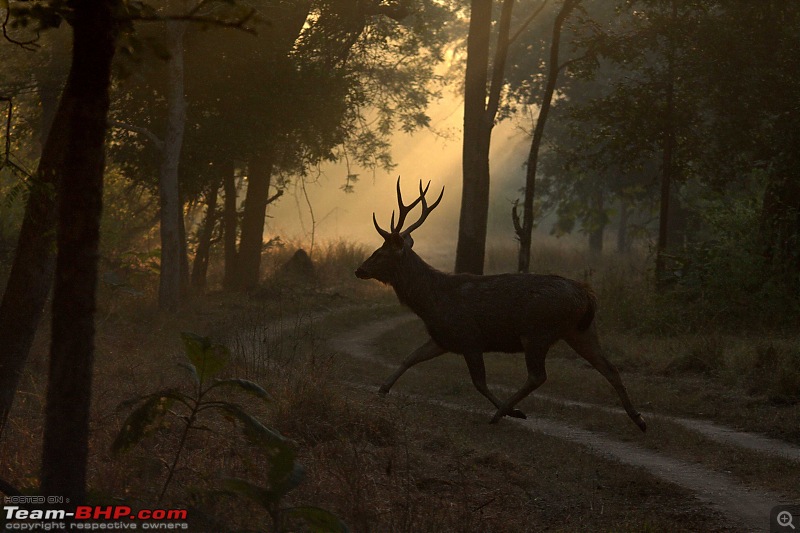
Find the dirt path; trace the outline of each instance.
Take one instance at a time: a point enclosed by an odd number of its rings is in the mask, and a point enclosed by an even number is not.
[[[730,526],[743,531],[763,531],[769,528],[768,520],[771,508],[783,499],[777,494],[749,488],[740,483],[732,476],[715,472],[704,467],[673,458],[627,443],[622,442],[601,433],[582,429],[558,421],[536,417],[528,420],[504,419],[527,430],[572,442],[585,447],[592,453],[628,465],[643,468],[653,475],[693,491],[696,496],[726,517]],[[649,412],[646,416],[671,420],[719,442],[793,460],[800,460],[800,448],[777,440],[735,430],[707,421],[661,416]],[[373,344],[383,334],[415,318],[410,315],[402,315],[369,323],[330,341],[336,350],[375,365],[394,369],[395,365],[375,358]],[[484,411],[419,395],[407,395],[414,401],[439,405],[449,409],[479,413]],[[581,402],[569,401],[537,394],[537,398],[573,406],[617,412],[617,409]],[[362,384],[350,384],[365,390],[376,389]]]
[[[707,420],[686,418],[641,411],[646,420],[665,420],[675,423],[717,442],[800,463],[800,446],[754,433],[740,431]],[[401,325],[418,319],[414,315],[404,314],[390,319],[374,322],[335,341],[335,346],[339,349],[361,359],[367,360],[374,364],[394,370],[397,365],[377,359],[372,354],[371,346],[376,338]],[[537,399],[562,405],[625,415],[625,411],[619,408],[560,398],[551,395],[535,392],[534,394]],[[510,394],[517,392],[513,389],[499,384],[490,384],[491,388]],[[409,372],[416,371],[412,368]]]

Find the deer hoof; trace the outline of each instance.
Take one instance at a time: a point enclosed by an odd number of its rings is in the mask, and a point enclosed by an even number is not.
[[[518,409],[512,409],[508,416],[521,419],[527,419],[527,417],[523,412]]]
[[[385,386],[381,386],[378,391],[379,394],[383,396],[387,395],[389,392],[389,388]]]
[[[634,421],[638,427],[639,427],[642,432],[646,432],[646,423],[642,416],[638,413],[637,416],[634,420]]]
[[[491,424],[495,424],[504,416],[501,412],[501,410],[498,410],[495,414],[490,420],[489,423]]]

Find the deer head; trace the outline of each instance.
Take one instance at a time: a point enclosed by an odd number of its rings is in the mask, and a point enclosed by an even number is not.
[[[428,216],[438,205],[442,199],[444,191],[444,186],[436,201],[429,207],[425,196],[430,186],[430,180],[424,188],[420,179],[419,188],[420,196],[409,205],[403,203],[399,176],[397,183],[398,217],[397,224],[395,224],[395,214],[393,210],[390,225],[390,232],[380,227],[373,212],[373,222],[377,231],[384,239],[383,245],[379,248],[356,270],[355,275],[361,279],[376,279],[384,283],[391,283],[395,278],[395,274],[402,263],[402,259],[410,252],[413,245],[412,232],[421,226]],[[403,231],[403,227],[407,214],[420,202],[422,210],[420,218]]]

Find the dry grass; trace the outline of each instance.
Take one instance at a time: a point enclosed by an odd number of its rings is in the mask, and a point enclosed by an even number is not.
[[[717,518],[693,503],[691,495],[645,475],[586,454],[579,448],[553,439],[534,437],[508,426],[485,432],[485,419],[397,401],[376,402],[374,395],[337,385],[337,378],[378,383],[384,375],[338,356],[325,346],[324,338],[395,310],[393,292],[381,285],[357,280],[352,272],[370,251],[356,245],[337,242],[319,246],[314,254],[316,277],[311,283],[287,284],[271,277],[299,246],[295,244],[270,250],[264,260],[265,290],[249,298],[214,292],[220,269],[212,269],[210,293],[193,298],[179,316],[162,315],[153,309],[153,285],[144,285],[140,296],[101,287],[92,424],[90,485],[95,502],[126,502],[135,506],[154,506],[178,437],[173,429],[162,428],[129,453],[113,457],[108,450],[125,414],[115,408],[124,399],[184,382],[179,331],[192,331],[220,339],[234,350],[235,362],[229,374],[261,382],[277,399],[269,410],[241,398],[248,408],[296,442],[308,478],[287,500],[287,504],[315,504],[338,512],[354,531],[714,531]],[[800,442],[797,419],[798,338],[695,331],[660,306],[643,259],[591,258],[560,248],[538,253],[536,271],[558,273],[592,282],[601,300],[600,320],[609,354],[628,374],[632,396],[650,408],[678,414],[705,414],[742,427],[767,431]],[[214,493],[221,477],[235,476],[262,481],[268,468],[266,459],[242,440],[224,418],[208,422],[215,432],[193,434],[164,505],[192,508],[196,531],[221,531],[267,524],[262,511],[246,502]],[[48,337],[43,331],[37,339],[8,430],[0,442],[0,477],[32,490],[37,486]],[[556,349],[548,388],[568,398],[617,403],[603,380]],[[444,357],[415,386],[457,395],[471,389],[462,360]],[[521,381],[522,364],[519,358],[497,358],[490,361],[490,376],[507,376],[509,386]],[[578,424],[627,424],[627,419],[558,411]],[[421,332],[405,331],[386,340],[400,358]],[[501,250],[490,252],[491,269],[502,270],[513,254]],[[676,453],[691,437],[677,433]],[[717,468],[728,468],[730,463],[707,460]],[[757,468],[755,479],[767,475]]]

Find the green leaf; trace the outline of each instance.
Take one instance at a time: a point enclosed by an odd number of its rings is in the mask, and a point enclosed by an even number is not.
[[[277,501],[301,484],[305,477],[305,469],[301,464],[294,462],[293,456],[288,463],[288,471],[286,471],[284,466],[279,467],[276,472],[276,461],[281,454],[273,458],[269,474],[271,492],[273,492]],[[285,456],[279,461],[286,461]]]
[[[181,336],[185,346],[186,355],[196,368],[199,379],[201,383],[206,381],[226,366],[230,357],[230,353],[226,347],[220,344],[213,343],[209,337],[202,337],[196,334],[188,332],[182,332]]]
[[[266,402],[272,402],[273,400],[271,396],[267,391],[257,384],[251,381],[245,379],[231,378],[233,379],[218,380],[209,388],[222,387],[227,387],[231,386],[236,387],[245,392],[253,395],[261,399]]]
[[[196,384],[200,384],[200,379],[196,368],[193,364],[185,362],[179,362],[177,365],[187,370],[190,374],[193,380]]]
[[[215,403],[215,408],[222,411],[242,423],[244,435],[253,442],[277,454],[286,449],[292,450],[288,441],[280,433],[265,426],[255,418],[246,412],[238,405],[226,402]]]
[[[343,521],[333,513],[317,507],[311,506],[303,506],[299,507],[289,508],[282,511],[282,515],[287,518],[304,521],[308,528],[311,533],[349,533],[349,529]]]
[[[170,407],[175,400],[174,396],[170,394],[154,394],[146,401],[129,415],[112,445],[112,453],[118,453],[127,450],[139,441],[156,427],[157,423],[161,420],[168,411]]]

